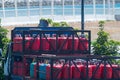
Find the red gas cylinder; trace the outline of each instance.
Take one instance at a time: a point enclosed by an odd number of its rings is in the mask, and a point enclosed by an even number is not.
[[[93,78],[95,78],[95,79],[101,79],[101,74],[102,74],[102,67],[100,66],[97,68],[97,65],[91,65],[92,66]],[[97,71],[95,72],[95,70]],[[97,70],[96,69],[97,69]]]
[[[18,74],[18,62],[14,62],[13,67],[13,74],[16,75]]]
[[[56,50],[56,38],[54,37],[52,37],[49,39],[50,43],[50,50]],[[52,49],[52,47],[53,47],[53,48]]]
[[[113,68],[112,72],[113,70],[113,75],[112,73],[113,79],[120,79],[120,67],[117,65],[112,65]],[[119,70],[118,71],[118,69],[119,69]]]
[[[62,71],[60,71],[62,66],[61,65],[55,65],[53,66],[53,77],[54,79],[61,80],[62,76],[61,75],[62,75]],[[50,70],[51,70],[51,67],[49,66],[46,67],[47,73],[46,73],[46,80],[50,80]],[[59,71],[60,71],[60,72]],[[59,73],[58,73],[59,72]]]
[[[65,40],[68,38],[63,36],[62,37],[58,37],[58,44],[59,50],[61,48],[63,50],[67,50],[68,48],[68,40]]]
[[[30,51],[32,49],[30,49],[32,45],[31,44],[31,43],[33,39],[31,36],[27,35],[25,38],[25,49],[26,51]]]
[[[73,40],[71,36],[69,39],[68,37],[68,49],[71,50],[72,50],[72,47],[75,49],[73,50],[78,50],[78,43],[79,41],[77,37],[74,38],[74,47],[71,45],[73,45],[72,42],[72,41]]]
[[[27,57],[24,57],[23,60],[24,67],[26,71],[25,75],[28,76],[30,75],[30,63],[28,62]]]
[[[102,78],[111,79],[112,77],[112,69],[110,65],[106,65],[106,67],[103,65],[101,65],[102,69]]]
[[[22,52],[22,37],[20,35],[16,35],[13,39],[13,51],[16,52]]]
[[[21,62],[18,62],[18,75],[21,76],[26,76],[27,74],[27,70],[26,69],[28,64],[27,63],[25,64]]]
[[[88,48],[88,40],[85,38],[80,38],[78,46],[79,51],[80,50],[87,50]]]
[[[25,66],[24,67],[26,72],[25,75],[25,76],[29,76],[30,74],[30,64],[26,63],[24,64]]]
[[[33,39],[32,43],[31,47],[32,45],[32,50],[34,51],[38,51],[40,48],[40,38],[38,37],[34,38]]]
[[[50,50],[50,46],[48,41],[49,41],[50,38],[48,36],[46,40],[46,38],[42,38],[42,44],[41,42],[42,48],[42,50],[46,51]]]
[[[85,66],[83,70],[84,71],[82,71],[84,76],[83,76],[85,79],[89,77],[89,80],[92,76],[92,66],[90,64],[88,67],[88,71],[87,73],[86,73],[87,68],[86,70],[87,67]],[[88,77],[87,75],[88,72],[88,74]]]
[[[25,72],[24,71],[24,66],[22,62],[18,62],[18,75],[20,76],[24,76]]]
[[[77,80],[80,80],[82,78],[82,74],[83,74],[82,72],[84,68],[84,65],[77,65],[77,68],[75,66],[72,67],[72,77],[73,77],[73,79],[77,79]],[[78,68],[78,69],[77,68]]]
[[[68,80],[66,79],[72,79],[72,67],[74,66],[65,65],[62,70],[62,79]]]

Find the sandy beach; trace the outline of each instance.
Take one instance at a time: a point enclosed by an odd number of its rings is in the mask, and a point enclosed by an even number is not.
[[[119,37],[120,33],[120,21],[106,21],[104,26],[104,30],[110,34],[110,39],[111,39],[115,40],[120,41],[120,35]],[[88,21],[90,22],[85,22],[85,30],[90,30],[91,32],[91,40],[95,40],[97,37],[97,32],[99,31],[98,22],[99,21],[93,21],[95,22],[91,21]],[[37,24],[25,24],[27,25],[23,24],[25,25],[22,24],[20,25],[16,25],[6,26],[2,26],[7,29],[8,29],[9,33],[8,34],[8,38],[10,38],[11,32],[12,29],[17,26],[21,27],[25,27],[24,26],[26,27],[29,26],[36,27],[39,25]],[[70,24],[68,25],[74,28],[76,28],[80,30],[81,28],[81,22],[71,22],[67,23]]]

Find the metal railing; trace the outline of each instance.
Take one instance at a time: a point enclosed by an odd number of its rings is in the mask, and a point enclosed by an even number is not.
[[[35,53],[40,54],[46,53],[55,54],[72,54],[76,53],[81,54],[90,54],[91,50],[90,52],[91,47],[90,49],[91,39],[91,35],[89,34],[91,34],[89,30],[83,30],[85,31],[79,30],[63,30],[65,29],[61,30],[43,30],[37,29],[35,30],[31,30],[17,31],[13,31],[11,36],[12,36],[13,45],[12,49],[12,53],[17,54],[17,53],[24,54],[37,54]],[[38,46],[38,49],[36,50],[32,49],[32,48],[34,45],[35,43],[36,45],[37,46]],[[18,38],[20,42],[21,43],[15,41],[16,35],[19,36]],[[36,37],[37,38],[39,38],[38,45],[36,44],[35,42]],[[18,48],[22,50],[14,51],[14,47],[16,50],[16,47],[20,47]],[[44,47],[49,45],[49,49],[45,49]],[[78,50],[78,43],[80,47]],[[26,38],[29,38],[29,40],[26,40]],[[69,43],[68,43],[70,40],[71,38],[71,42]],[[69,50],[68,47],[69,47],[72,46],[71,47]],[[28,45],[28,48],[25,47],[27,47],[26,44]],[[74,46],[76,45],[76,50]],[[64,38],[65,39],[60,39],[60,38]],[[59,41],[62,40],[62,43]],[[84,32],[84,36],[82,36],[83,34]],[[77,43],[75,41],[76,39]],[[79,49],[82,48],[84,49]],[[21,37],[21,41],[20,39]],[[70,46],[68,46],[69,44]],[[65,47],[66,45],[66,49]]]

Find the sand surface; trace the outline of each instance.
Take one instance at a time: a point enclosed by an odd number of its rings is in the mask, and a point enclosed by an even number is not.
[[[120,21],[106,21],[104,26],[104,30],[110,34],[110,39],[111,39],[115,40],[120,41]],[[95,40],[97,37],[97,32],[99,31],[98,22],[96,21],[93,22],[89,21],[90,22],[85,22],[84,26],[85,25],[84,29],[85,27],[85,30],[90,30],[91,32],[91,40]],[[17,25],[5,26],[2,27],[6,27],[4,28],[8,29],[9,33],[8,32],[8,37],[9,39],[11,35],[11,31],[14,27],[18,26],[20,27],[27,26],[25,27],[29,26],[33,26],[36,27],[39,25],[37,24],[28,24],[24,25],[20,24],[22,25]],[[69,24],[68,22],[69,26],[79,29],[81,29],[81,22],[69,22]]]

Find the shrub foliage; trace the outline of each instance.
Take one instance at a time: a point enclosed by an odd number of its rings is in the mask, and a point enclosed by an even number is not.
[[[109,33],[105,32],[104,30],[104,26],[105,22],[104,21],[100,21],[99,24],[99,32],[97,33],[98,37],[95,42],[93,42],[92,46],[93,44],[93,53],[97,55],[118,55],[118,50],[119,50],[118,46],[120,45],[120,42],[112,40],[109,38]]]
[[[2,55],[3,53],[3,57],[5,55],[6,51],[7,47],[6,49],[7,44],[9,41],[9,39],[7,37],[8,30],[2,27],[1,26],[1,18],[0,21],[0,47],[3,51]],[[1,67],[0,65],[0,80],[4,80],[3,69],[2,65]],[[0,63],[1,64],[2,64],[1,60]]]

